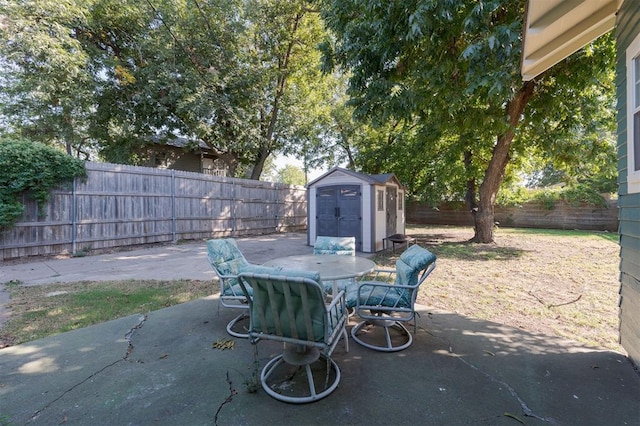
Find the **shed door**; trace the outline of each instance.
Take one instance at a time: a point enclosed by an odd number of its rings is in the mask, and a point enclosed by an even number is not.
[[[331,186],[318,188],[316,198],[316,226],[317,232],[316,236],[334,236],[338,237],[351,236],[355,236],[356,240],[356,249],[360,252],[362,248],[361,221],[361,195],[360,186],[356,185],[344,185],[342,186]]]
[[[386,230],[387,236],[389,236],[397,233],[397,192],[396,188],[391,187],[387,187],[386,190],[387,195],[386,202]]]

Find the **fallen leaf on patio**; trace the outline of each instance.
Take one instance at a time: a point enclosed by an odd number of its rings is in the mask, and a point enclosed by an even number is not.
[[[215,349],[221,350],[232,349],[234,348],[235,341],[231,339],[219,339],[211,345]]]
[[[513,414],[509,413],[510,412],[505,412],[503,415],[507,417],[513,418],[515,420],[524,425],[525,424],[524,421],[523,421]]]

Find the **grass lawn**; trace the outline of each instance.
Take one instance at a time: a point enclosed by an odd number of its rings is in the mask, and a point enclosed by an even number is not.
[[[438,255],[437,267],[420,291],[418,302],[427,306],[537,332],[564,337],[591,345],[622,351],[618,343],[618,278],[619,248],[616,234],[593,232],[497,228],[494,244],[471,244],[466,242],[474,235],[471,228],[436,226],[408,226],[406,233],[416,237],[418,243]],[[0,345],[12,345],[136,313],[144,313],[216,293],[218,287],[210,282],[188,280],[178,281],[136,281],[66,283],[40,286],[22,286],[19,282],[6,285],[11,295],[11,319],[0,331]],[[372,259],[381,266],[393,266],[398,255],[378,253]]]
[[[121,281],[81,282],[34,286],[23,286],[18,283],[9,283],[11,314],[10,320],[0,330],[0,347],[17,344],[126,316],[138,313],[145,313],[210,295],[218,292],[218,284],[207,281],[187,280],[167,281],[145,280]]]

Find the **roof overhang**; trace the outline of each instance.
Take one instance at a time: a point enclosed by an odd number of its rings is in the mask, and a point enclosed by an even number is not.
[[[523,34],[523,49],[521,67],[522,78],[526,81],[531,80],[600,36],[614,28],[616,20],[616,14],[623,0],[528,0],[526,16]]]

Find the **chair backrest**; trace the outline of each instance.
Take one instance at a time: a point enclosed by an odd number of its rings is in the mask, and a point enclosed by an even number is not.
[[[327,314],[324,295],[319,276],[317,272],[287,270],[274,268],[271,274],[248,272],[242,272],[239,276],[241,286],[246,290],[250,286],[254,295],[249,299],[251,322],[249,334],[252,339],[267,339],[294,342],[319,342],[326,343],[331,329],[330,318]]]
[[[348,255],[355,256],[355,237],[339,237],[317,236],[314,246],[313,254],[327,254]]]
[[[436,256],[428,250],[417,245],[413,245],[403,252],[396,263],[396,275],[395,284],[400,285],[419,286],[431,272],[435,268]]]
[[[207,241],[207,254],[209,262],[219,277],[236,276],[245,268],[250,265],[238,248],[236,241],[232,238],[226,239],[212,239]],[[231,285],[235,285],[238,280],[233,277]]]

